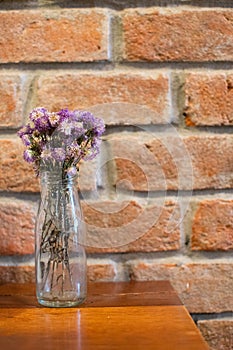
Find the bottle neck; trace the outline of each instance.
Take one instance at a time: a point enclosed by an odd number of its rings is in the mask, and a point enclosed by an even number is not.
[[[61,172],[46,171],[42,171],[40,174],[40,178],[41,186],[52,187],[52,188],[59,187],[69,188],[74,186],[77,184],[77,180],[78,176],[76,175],[71,175],[65,174]]]

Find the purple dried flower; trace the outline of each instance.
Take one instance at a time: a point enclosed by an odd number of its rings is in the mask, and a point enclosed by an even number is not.
[[[30,146],[31,144],[31,139],[29,135],[27,134],[25,134],[21,136],[22,141],[25,146]]]
[[[85,161],[94,159],[99,153],[99,146],[97,143],[96,145],[91,147],[88,151],[83,158]]]
[[[49,123],[50,123],[52,127],[56,127],[58,126],[60,121],[60,117],[58,113],[52,112],[53,113],[49,113],[48,116]]]
[[[39,119],[45,117],[43,116],[48,116],[48,112],[47,109],[46,109],[42,107],[38,107],[34,109],[33,109],[29,115],[30,120],[34,122],[34,123]]]
[[[29,117],[31,122],[21,129],[18,134],[27,149],[24,153],[24,159],[28,162],[34,162],[36,173],[39,173],[40,160],[51,161],[51,166],[56,167],[58,162],[63,162],[62,169],[68,174],[72,174],[76,173],[76,166],[81,159],[87,160],[92,159],[99,153],[100,143],[100,137],[105,130],[103,120],[95,117],[92,113],[85,111],[70,111],[67,109],[63,109],[57,112],[50,112],[41,106],[32,110]]]
[[[105,132],[105,125],[102,119],[98,118],[95,118],[95,121],[94,134],[99,137]]]
[[[27,161],[29,163],[31,163],[35,161],[36,159],[36,158],[33,151],[29,149],[27,149],[26,151],[25,149],[23,156],[26,162]]]
[[[72,136],[73,134],[74,138],[78,138],[82,136],[82,135],[84,136],[86,131],[85,130],[83,127],[83,124],[80,122],[76,122],[78,121],[72,123],[73,125]]]
[[[54,148],[51,153],[52,156],[55,160],[61,162],[59,161],[64,161],[66,157],[66,153],[64,149],[62,148]]]
[[[72,158],[76,161],[78,159],[80,159],[81,154],[81,150],[80,145],[76,142],[72,142],[72,144],[68,146],[67,151],[67,156],[68,158]]]
[[[56,113],[60,116],[60,122],[62,122],[67,119],[70,120],[72,120],[75,116],[74,112],[72,111],[67,110],[69,109],[63,109],[60,111]]]
[[[51,129],[51,124],[49,122],[48,116],[46,115],[43,116],[35,120],[35,126],[36,130],[38,130],[40,132],[46,132],[46,131]]]
[[[76,167],[73,166],[67,169],[67,175],[69,176],[73,176],[77,175],[77,171]]]
[[[91,113],[87,111],[75,111],[77,118],[77,120],[83,123],[83,128],[87,130],[91,130],[95,136],[100,136],[104,133],[105,129],[105,126],[103,120],[99,118],[97,118]]]
[[[93,129],[95,126],[95,118],[93,114],[87,111],[84,111],[80,112],[79,110],[79,115],[78,120],[82,122],[83,123],[83,127],[86,129]]]
[[[22,136],[27,135],[29,135],[33,133],[34,129],[35,128],[32,128],[30,124],[28,124],[24,126],[17,132],[19,133],[17,133],[20,138],[22,138]]]

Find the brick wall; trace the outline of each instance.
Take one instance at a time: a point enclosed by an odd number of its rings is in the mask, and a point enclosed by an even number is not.
[[[88,274],[91,281],[169,279],[192,315],[213,350],[228,350],[233,348],[233,256],[233,155],[232,151],[233,99],[233,7],[232,1],[84,1],[8,1],[0,2],[0,191],[0,283],[35,281],[33,264],[35,211],[39,197],[39,187],[32,170],[22,159],[23,148],[15,134],[33,107],[41,105],[54,110],[64,107],[89,109],[104,117],[107,127],[100,158],[82,165],[80,172],[80,186],[83,208],[88,228]]]

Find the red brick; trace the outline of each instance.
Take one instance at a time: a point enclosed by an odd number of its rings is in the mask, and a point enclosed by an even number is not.
[[[0,139],[0,147],[1,151],[0,156],[0,190],[20,192],[24,191],[29,192],[35,192],[39,191],[38,179],[36,179],[32,166],[24,161],[23,157],[23,153],[24,147],[20,139],[15,139]]]
[[[233,184],[233,155],[232,151],[233,143],[233,139],[231,135],[223,135],[207,136],[191,136],[184,139],[185,144],[192,160],[194,180],[193,189],[199,189],[212,188],[216,189],[227,188],[232,188]]]
[[[177,173],[172,160],[166,149],[159,140],[155,139],[156,146],[155,147],[158,152],[151,151],[147,146],[154,141],[151,134],[147,135],[143,138],[141,134],[133,133],[135,134],[122,134],[114,136],[109,139],[112,153],[112,159],[114,160],[116,168],[116,177],[114,183],[117,187],[138,191],[149,191],[162,189],[171,188],[177,188]],[[169,180],[169,185],[165,182]],[[169,168],[167,172],[165,168]]]
[[[180,248],[180,226],[179,228],[180,213],[178,205],[173,201],[167,201],[162,204],[157,202],[143,206],[138,203],[133,201],[127,202],[116,202],[104,201],[106,202],[87,203],[83,203],[83,210],[88,232],[87,237],[87,252],[92,253],[101,252],[105,253],[114,252],[142,252],[165,251],[176,250]]]
[[[125,72],[111,73],[80,73],[58,74],[47,74],[39,77],[37,84],[37,105],[46,105],[49,110],[58,110],[65,107],[72,109],[86,109],[90,110],[98,116],[104,118],[106,124],[112,125],[125,124],[149,124],[166,123],[170,122],[169,102],[168,91],[169,93],[168,78],[167,74],[129,73]]]
[[[191,250],[222,250],[226,251],[232,249],[233,249],[233,200],[225,200],[218,199],[214,200],[206,200],[201,202],[198,207],[193,220],[192,230],[191,245]]]
[[[39,183],[38,179],[34,173],[33,166],[29,164],[24,161],[23,156],[24,147],[20,139],[11,138],[13,139],[0,139],[0,147],[1,151],[0,156],[0,191],[31,192],[39,192],[40,190]],[[80,183],[79,185],[81,192],[90,191],[96,190],[97,164],[95,160],[88,162],[83,162],[80,166]]]
[[[0,220],[1,224],[0,229],[0,235],[1,239],[0,244],[0,255],[12,255],[17,254],[21,255],[34,253],[34,227],[35,211],[34,204],[22,201],[9,199],[10,200],[4,199],[6,200],[0,200]]]
[[[7,283],[34,283],[35,281],[35,270],[34,266],[28,265],[20,265],[18,266],[0,266],[0,284]]]
[[[204,320],[198,321],[198,326],[209,345],[211,349],[216,350],[229,350],[233,348],[233,320],[232,318],[228,319],[224,319],[219,318],[221,319]]]
[[[113,281],[116,275],[115,266],[114,268],[114,263],[111,263],[107,261],[102,261],[101,259],[100,261],[96,261],[88,262],[88,270],[87,274],[88,276],[88,280],[94,282],[109,281]]]
[[[128,10],[123,16],[124,50],[124,59],[131,61],[201,61],[231,61],[233,58],[233,30],[232,26],[233,14],[233,10],[181,10],[177,9],[159,10],[137,10]]]
[[[0,12],[0,47],[1,51],[0,58],[0,63],[16,62],[75,62],[79,61],[83,62],[101,60],[108,60],[108,51],[107,47],[108,43],[108,20],[104,12],[92,10],[69,9],[55,10],[41,9],[40,11],[36,10],[14,11],[4,11]]]
[[[161,260],[141,261],[137,260],[128,262],[128,266],[130,270],[131,278],[135,280],[170,280],[184,304],[188,308],[189,312],[198,313],[215,313],[229,311],[233,311],[232,287],[233,289],[233,262],[231,258],[228,262],[207,262],[209,261],[190,262],[178,261],[178,258],[169,263],[167,258],[166,262]]]
[[[116,172],[114,180],[114,185],[136,191],[173,190],[181,189],[185,190],[213,188],[217,189],[226,188],[231,188],[233,184],[233,158],[232,151],[233,139],[231,135],[200,135],[181,137],[183,136],[164,136],[145,134],[133,133],[135,134],[127,134],[115,135],[109,138],[109,142],[111,147],[112,157],[116,168]]]
[[[24,76],[9,74],[0,74],[0,98],[1,102],[0,107],[0,128],[16,128],[22,125],[23,121],[23,104],[26,99],[26,93],[25,78]]]
[[[184,112],[186,125],[191,126],[198,126],[229,125],[233,125],[233,75],[227,75],[223,73],[216,74],[200,74],[193,73],[187,74],[186,78],[184,92],[185,90],[185,105]]]

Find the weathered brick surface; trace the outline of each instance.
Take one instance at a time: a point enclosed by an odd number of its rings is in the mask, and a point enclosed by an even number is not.
[[[127,124],[137,124],[166,123],[170,122],[169,99],[168,94],[169,90],[168,81],[168,75],[161,73],[142,74],[124,73],[91,73],[79,73],[48,74],[39,77],[37,84],[37,105],[45,105],[52,110],[58,110],[65,107],[72,109],[87,109],[93,111],[96,115],[104,118],[105,123],[110,125]]]
[[[206,320],[198,321],[198,326],[209,345],[211,350],[229,350],[233,348],[233,320],[232,318],[228,319],[223,319],[219,318],[221,319]]]
[[[180,213],[178,205],[173,201],[167,201],[162,204],[156,203],[143,206],[138,203],[133,201],[129,202],[113,202],[108,201],[96,203],[83,203],[83,210],[88,232],[87,237],[87,251],[91,253],[102,252],[141,252],[164,251],[176,250],[180,248],[180,229],[179,225],[180,217]]]
[[[232,26],[233,14],[232,10],[223,11],[209,10],[193,11],[177,10],[161,10],[156,11],[152,10],[131,10],[126,12],[123,16],[124,48],[124,59],[131,61],[196,61],[221,61],[233,59],[233,30]]]
[[[0,12],[0,63],[17,62],[65,62],[105,60],[108,59],[108,51],[107,47],[108,35],[108,20],[106,16],[102,11],[88,10],[85,11],[76,9],[65,10],[46,10],[4,11]]]
[[[109,140],[112,152],[112,158],[115,163],[116,169],[116,175],[115,182],[116,186],[126,188],[137,191],[149,191],[156,190],[173,189],[177,188],[177,170],[171,155],[168,151],[167,148],[156,136],[153,139],[152,134],[146,134],[143,138],[143,135],[134,133],[135,134],[116,135]]]
[[[185,137],[177,136],[159,136],[148,134],[144,136],[134,133],[134,135],[117,135],[109,139],[112,152],[112,158],[116,167],[116,176],[114,180],[115,185],[137,191],[168,190],[182,189],[231,188],[233,183],[233,157],[232,153],[233,139],[231,135],[199,135]]]
[[[8,266],[0,265],[0,283],[34,283],[35,281],[35,270],[34,266],[28,265]]]
[[[215,73],[204,74],[198,73],[191,73],[186,76],[184,91],[185,93],[185,104],[184,113],[186,125],[191,126],[203,126],[207,125],[211,126],[216,125],[233,125],[233,74]]]
[[[205,200],[200,203],[196,211],[194,216],[192,228],[191,247],[192,250],[225,250],[225,251],[233,249],[233,200],[226,200],[216,199],[214,200]]]
[[[35,174],[33,170],[33,166],[24,161],[23,156],[24,147],[20,139],[13,138],[11,139],[0,139],[0,150],[1,148],[0,157],[0,191],[31,192],[40,192],[39,181]],[[81,192],[90,191],[96,190],[97,168],[97,163],[95,160],[90,162],[83,162],[80,166],[80,173],[79,186]]]
[[[88,191],[93,191],[93,192],[97,190],[98,174],[100,170],[98,166],[97,158],[95,158],[95,159],[87,161],[83,161],[80,165],[79,169],[79,173],[78,186],[81,193],[85,198],[85,192]]]
[[[23,121],[23,104],[25,100],[26,94],[26,90],[24,80],[25,82],[25,78],[23,75],[15,74],[8,74],[2,73],[0,76],[0,102],[1,100],[0,109],[0,128],[16,128],[22,125]]]
[[[134,261],[128,262],[131,273],[131,278],[135,280],[170,280],[183,302],[190,312],[197,313],[211,313],[229,311],[233,311],[233,300],[231,297],[233,285],[233,264],[232,260],[225,262],[204,262],[188,263],[178,262],[148,261]]]
[[[88,270],[87,274],[88,276],[88,280],[92,282],[111,281],[113,281],[116,275],[116,272],[115,267],[113,262],[109,261],[97,260],[93,261],[89,260],[88,263]]]
[[[232,188],[233,184],[233,155],[232,151],[233,143],[233,139],[231,135],[219,135],[211,136],[208,135],[204,136],[192,136],[185,138],[184,142],[191,157],[193,169],[193,188],[196,189],[212,188],[216,189],[220,188]]]
[[[24,161],[23,156],[24,147],[22,144],[20,139],[0,139],[0,147],[1,151],[0,156],[0,191],[14,191],[19,192],[23,191],[30,192],[35,192],[39,191],[38,179],[36,179],[32,166]]]
[[[33,204],[28,202],[10,199],[1,199],[0,202],[0,238],[1,236],[0,245],[0,255],[15,255],[34,254],[34,229],[35,207]]]

